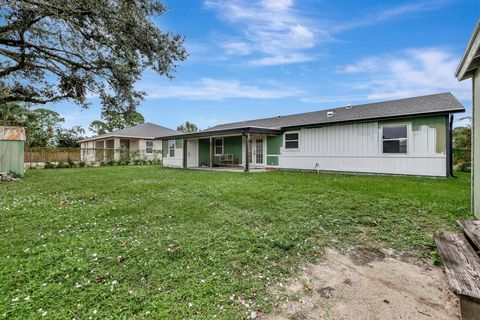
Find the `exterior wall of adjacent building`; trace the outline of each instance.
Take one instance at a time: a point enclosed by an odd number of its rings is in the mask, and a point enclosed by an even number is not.
[[[278,168],[295,169],[356,172],[437,176],[447,176],[446,138],[447,116],[437,116],[405,120],[346,124],[326,126],[315,128],[304,128],[294,131],[299,133],[299,149],[286,149],[282,142],[279,150],[269,150],[269,154],[278,153]],[[396,125],[407,125],[407,154],[383,154],[382,127]],[[271,156],[269,161],[275,162],[275,157]]]
[[[176,139],[174,140],[162,140],[162,151],[163,165],[169,167],[183,168],[183,139]],[[174,151],[172,156],[170,147],[170,143],[174,143]]]
[[[265,141],[265,167],[283,169],[334,171],[435,176],[447,176],[447,137],[448,115],[421,117],[409,119],[343,124],[290,130],[279,136],[260,137]],[[402,125],[407,127],[407,153],[388,154],[383,152],[383,140],[382,135],[383,127]],[[191,140],[187,141],[187,167],[209,166],[210,158],[210,151],[209,138],[205,139]],[[224,154],[234,154],[239,164],[243,166],[245,161],[245,138],[240,136],[234,137],[224,137]],[[182,140],[175,140],[175,153],[173,157],[168,152],[168,141],[163,141],[163,162],[165,166],[176,167],[183,167],[184,163],[183,158]],[[298,133],[298,149],[285,149],[285,135],[289,133]],[[214,164],[217,157],[213,156]]]
[[[161,160],[162,156],[162,144],[161,140],[145,139],[123,139],[117,137],[113,138],[110,138],[98,140],[93,140],[80,143],[81,151],[81,160],[90,163],[113,159],[117,161],[120,160],[122,154],[128,154],[130,157],[135,158],[151,160]],[[121,140],[128,140],[129,149],[129,153],[122,153],[118,151],[121,149]],[[153,153],[146,153],[147,146],[146,145],[147,141],[153,141]]]
[[[480,218],[480,69],[477,69],[473,78],[473,108],[472,115],[473,113],[472,126],[472,137],[473,141],[472,146],[472,210],[474,214],[477,218]]]

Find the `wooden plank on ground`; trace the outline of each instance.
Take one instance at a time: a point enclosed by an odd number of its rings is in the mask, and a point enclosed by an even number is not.
[[[439,233],[435,238],[436,243],[439,251],[451,286],[455,294],[466,296],[476,299],[480,299],[480,258],[474,251],[467,241],[463,236],[444,232],[446,233]]]
[[[480,220],[466,220],[460,221],[461,220],[457,221],[458,224],[462,229],[466,235],[473,243],[476,247],[480,249]]]

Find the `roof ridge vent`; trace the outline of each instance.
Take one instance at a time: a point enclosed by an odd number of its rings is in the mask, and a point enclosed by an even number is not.
[[[346,104],[346,109],[348,110],[352,108],[352,104],[348,104],[347,106]]]
[[[334,111],[327,111],[327,117],[333,117],[334,115]]]

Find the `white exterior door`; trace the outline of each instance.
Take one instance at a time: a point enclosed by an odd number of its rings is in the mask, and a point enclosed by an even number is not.
[[[189,168],[193,167],[197,167],[199,166],[198,159],[199,161],[198,148],[198,140],[188,140],[186,146],[187,144],[187,167]]]
[[[265,166],[265,138],[261,137],[257,138],[251,138],[250,146],[249,161],[251,165],[256,166]]]

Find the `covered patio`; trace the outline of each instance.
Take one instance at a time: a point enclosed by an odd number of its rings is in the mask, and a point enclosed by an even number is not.
[[[171,136],[163,138],[164,150],[169,149],[164,154],[164,165],[196,169],[215,169],[223,171],[264,171],[266,167],[275,165],[279,162],[269,156],[267,148],[269,143],[274,143],[274,140],[281,140],[282,131],[275,129],[255,127],[242,127],[240,128],[221,130],[207,130],[200,132]]]

